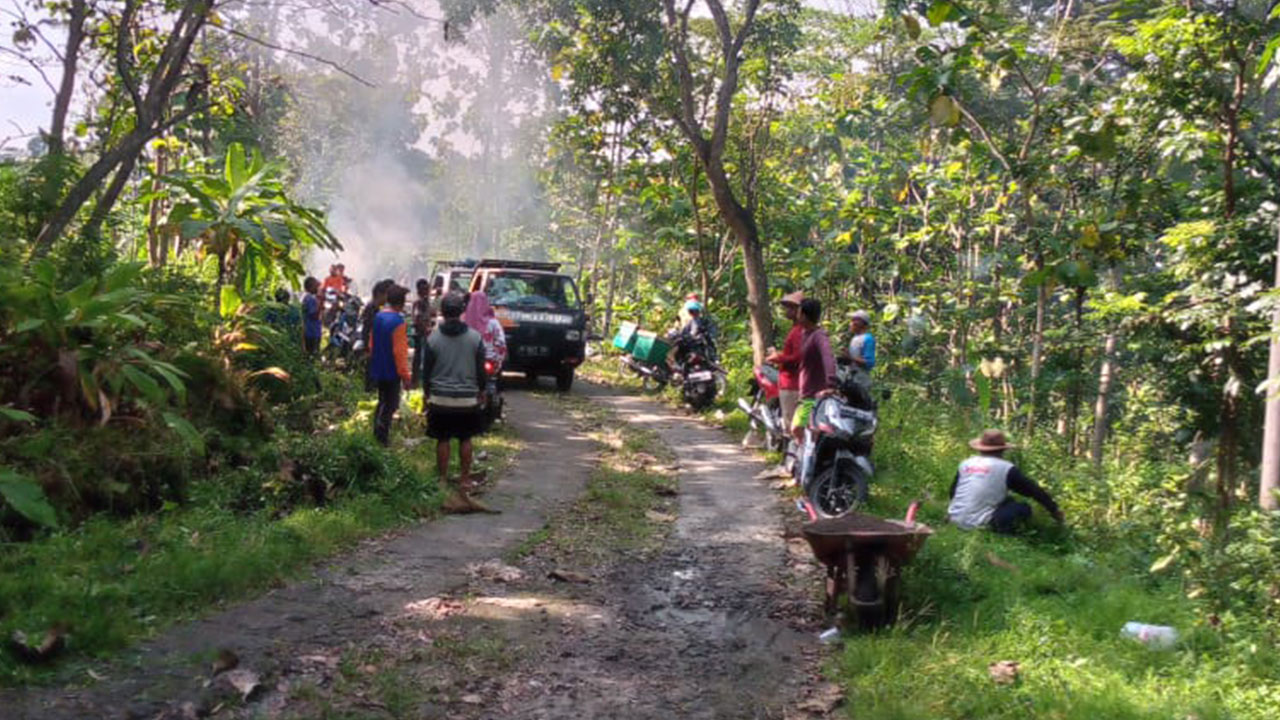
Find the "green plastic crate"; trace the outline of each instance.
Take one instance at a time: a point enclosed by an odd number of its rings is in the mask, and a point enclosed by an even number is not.
[[[629,322],[623,322],[613,340],[613,346],[626,353],[631,353],[635,345],[638,335],[639,328],[635,323]]]
[[[639,331],[631,353],[636,359],[650,363],[664,363],[671,348],[665,341],[652,332],[646,331]]]

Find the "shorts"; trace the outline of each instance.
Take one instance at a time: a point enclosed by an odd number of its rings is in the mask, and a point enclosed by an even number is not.
[[[480,407],[451,407],[428,404],[426,436],[439,440],[468,440],[474,436],[484,432],[486,423],[484,415]]]
[[[800,400],[794,415],[791,427],[794,429],[804,428],[807,424],[812,414],[817,402],[815,398],[805,398]]]

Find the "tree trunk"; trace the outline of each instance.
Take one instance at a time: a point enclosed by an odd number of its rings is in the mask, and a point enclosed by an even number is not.
[[[71,223],[80,210],[111,172],[127,159],[136,158],[151,134],[148,130],[136,129],[124,138],[120,143],[103,154],[70,189],[48,219],[38,235],[30,259],[35,260],[45,256]]]
[[[717,160],[705,168],[721,218],[732,231],[742,251],[747,292],[747,303],[751,326],[751,338],[754,364],[761,365],[772,337],[772,316],[768,295],[768,281],[758,229],[750,212],[739,203],[734,196],[722,164]]]
[[[132,175],[138,155],[134,155],[125,159],[117,170],[106,190],[100,198],[84,227],[83,232],[86,236],[97,237],[103,224],[118,200],[123,190]]]
[[[1030,401],[1027,416],[1027,433],[1033,431],[1036,422],[1037,404],[1039,393],[1039,379],[1041,371],[1044,339],[1045,316],[1047,301],[1047,287],[1042,283],[1037,289],[1037,296],[1034,332],[1032,342],[1029,397]]]
[[[1111,386],[1113,382],[1115,353],[1118,342],[1118,333],[1113,329],[1105,337],[1103,356],[1099,371],[1098,390],[1094,413],[1094,422],[1090,452],[1091,459],[1096,466],[1101,466],[1108,425],[1107,419]]]
[[[1259,496],[1259,505],[1263,510],[1280,510],[1280,497],[1276,496],[1280,488],[1280,384],[1280,318],[1280,305],[1272,313],[1272,335],[1270,341],[1266,393],[1264,429]],[[1275,261],[1275,287],[1280,289],[1280,225],[1277,229],[1277,253]]]
[[[64,151],[65,141],[65,127],[74,91],[78,65],[80,48],[85,37],[85,21],[88,14],[87,0],[72,0],[69,11],[68,33],[63,56],[62,76],[55,98],[47,140],[50,155],[60,154]]]

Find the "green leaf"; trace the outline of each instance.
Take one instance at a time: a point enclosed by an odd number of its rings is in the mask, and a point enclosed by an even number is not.
[[[154,404],[159,405],[163,404],[165,400],[165,393],[157,381],[146,373],[131,365],[125,364],[121,369],[122,373],[131,384],[141,392],[144,397]]]
[[[913,15],[907,14],[902,16],[903,20],[908,36],[913,40],[918,39],[921,33],[921,27],[919,21]]]
[[[54,508],[50,505],[42,488],[37,484],[21,474],[5,469],[0,469],[0,494],[11,508],[29,520],[44,527],[56,527],[58,523]]]
[[[46,320],[43,318],[29,318],[17,324],[14,328],[14,333],[25,333],[39,328],[46,324]]]
[[[182,438],[192,450],[203,455],[205,451],[205,446],[203,437],[197,429],[186,419],[172,412],[164,412],[162,416],[167,426]]]
[[[936,27],[949,20],[953,19],[953,15],[958,15],[956,6],[948,0],[940,0],[932,4],[927,11],[927,18],[931,26]]]
[[[19,422],[34,423],[38,420],[35,416],[28,412],[9,407],[0,407],[0,416],[12,422]]]
[[[1267,43],[1262,52],[1254,72],[1258,75],[1265,75],[1278,49],[1280,49],[1280,35],[1277,35]],[[1278,4],[1275,11],[1273,11],[1273,17],[1276,17],[1275,12],[1280,12],[1280,4]]]
[[[959,120],[959,107],[952,98],[946,95],[937,95],[930,103],[930,121],[937,126],[951,126],[957,124]]]
[[[240,142],[232,142],[228,148],[226,156],[224,177],[233,191],[242,187],[249,176],[244,147]]]
[[[220,315],[225,318],[233,316],[239,309],[243,302],[240,294],[234,286],[227,285],[221,288],[220,297]]]

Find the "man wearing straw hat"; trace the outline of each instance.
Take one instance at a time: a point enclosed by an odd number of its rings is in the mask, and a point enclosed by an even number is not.
[[[1007,495],[1011,491],[1035,500],[1059,523],[1063,523],[1063,515],[1052,497],[1036,483],[1025,476],[1017,466],[1003,458],[1004,451],[1012,447],[1001,430],[985,430],[968,444],[980,454],[967,458],[960,464],[950,492],[951,500],[948,511],[950,522],[965,530],[989,526],[994,532],[1011,534],[1030,518],[1032,510],[1028,504],[1012,499]]]

